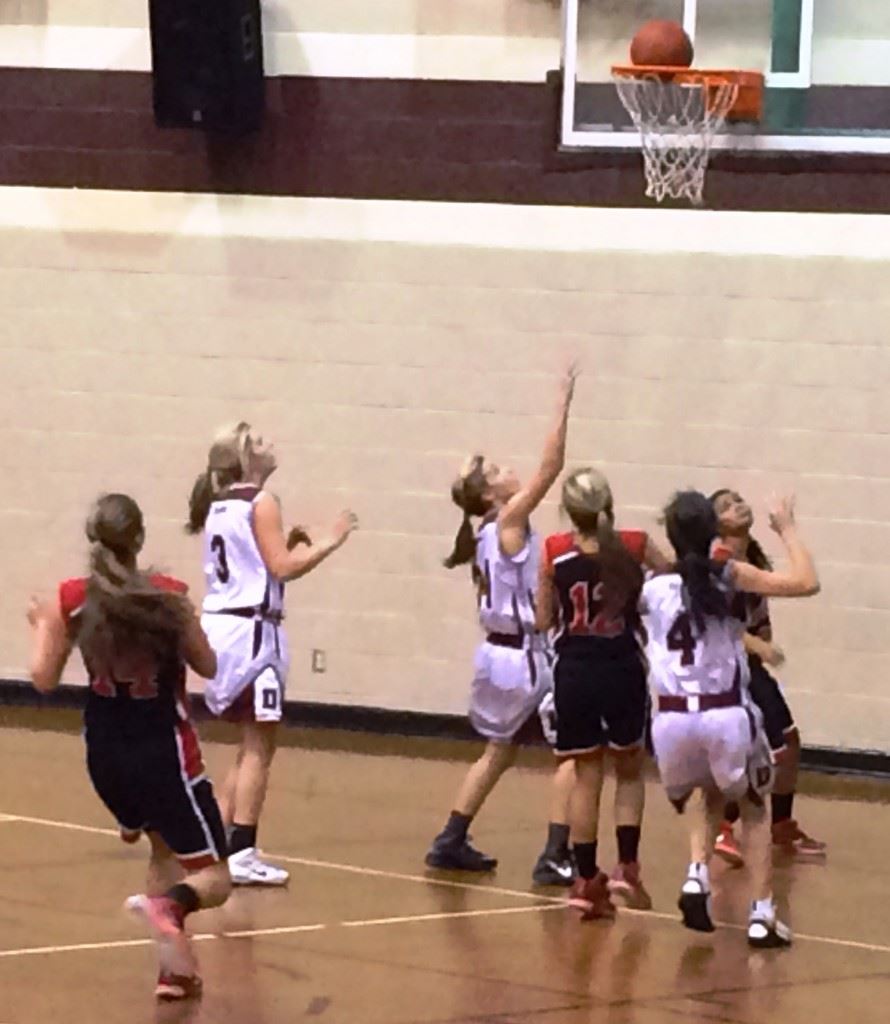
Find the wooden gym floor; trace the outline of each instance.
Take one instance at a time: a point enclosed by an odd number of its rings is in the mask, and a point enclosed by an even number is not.
[[[559,891],[532,892],[528,876],[545,834],[549,775],[544,752],[531,751],[493,794],[474,831],[478,845],[502,858],[497,875],[481,879],[426,873],[422,855],[445,815],[474,745],[288,729],[277,761],[261,836],[262,848],[293,871],[286,891],[238,890],[224,909],[191,918],[206,987],[201,1003],[156,1005],[152,997],[155,965],[152,947],[120,910],[123,898],[141,888],[146,847],[125,848],[88,784],[73,716],[67,713],[0,708],[0,988],[0,1024],[136,1024],[187,1020],[207,1024],[447,1024],[583,1024],[678,1024],[682,1022],[817,1024],[884,1024],[890,1017],[890,820],[888,783],[809,776],[796,808],[805,827],[831,844],[827,865],[777,864],[777,893],[798,936],[791,950],[752,954],[740,929],[746,914],[745,872],[717,870],[717,916],[729,925],[706,937],[682,929],[674,903],[685,867],[684,832],[654,781],[650,786],[643,844],[644,872],[656,905],[651,913],[621,911],[616,923],[582,923],[561,905]],[[211,775],[219,779],[233,752],[225,742],[204,743]],[[607,811],[600,860],[610,869],[615,846]]]

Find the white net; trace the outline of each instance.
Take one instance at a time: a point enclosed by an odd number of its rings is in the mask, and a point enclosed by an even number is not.
[[[701,204],[710,150],[714,135],[720,130],[738,95],[738,83],[709,77],[687,81],[666,80],[655,73],[636,71],[632,73],[615,70],[613,76],[620,99],[641,135],[647,195],[660,202],[667,197],[688,200],[696,205]]]

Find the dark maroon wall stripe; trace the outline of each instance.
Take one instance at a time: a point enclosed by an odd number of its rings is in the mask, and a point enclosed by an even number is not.
[[[559,154],[555,152],[557,101],[556,84],[288,77],[268,80],[268,114],[261,132],[244,139],[210,138],[198,132],[156,128],[151,113],[151,76],[146,73],[0,69],[0,183],[63,187],[224,192],[277,195],[620,206],[650,205],[643,195],[639,154]],[[852,212],[890,211],[890,158],[766,157],[733,158],[717,154],[705,189],[709,206],[726,209]]]

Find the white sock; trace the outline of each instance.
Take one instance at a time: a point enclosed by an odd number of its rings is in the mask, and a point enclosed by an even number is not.
[[[773,921],[776,915],[774,902],[771,897],[765,899],[753,901],[750,917],[752,919],[760,919],[768,921]]]
[[[701,891],[706,892],[710,891],[709,871],[706,864],[693,862],[689,866],[687,877],[687,881],[693,881],[699,884]]]

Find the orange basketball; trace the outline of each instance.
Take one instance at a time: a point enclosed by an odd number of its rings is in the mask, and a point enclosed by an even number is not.
[[[680,23],[668,20],[652,20],[642,26],[632,40],[630,51],[631,62],[635,65],[649,65],[679,67],[690,67],[693,59],[693,47],[692,42]]]

